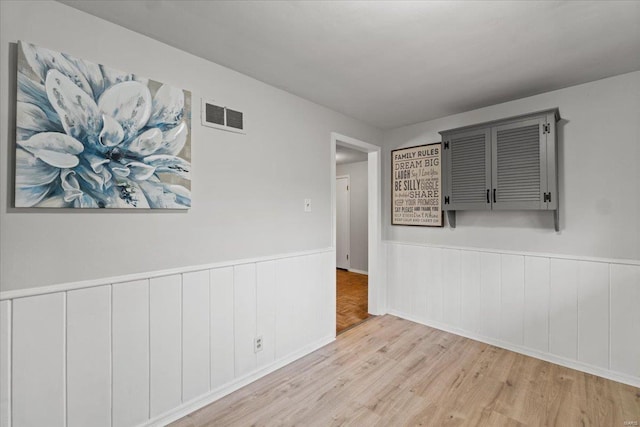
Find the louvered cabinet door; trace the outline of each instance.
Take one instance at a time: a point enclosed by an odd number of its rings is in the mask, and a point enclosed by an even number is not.
[[[546,122],[545,116],[498,126],[492,127],[492,192],[491,196],[492,208],[496,210],[521,209],[547,209],[547,204],[545,194],[547,190],[547,150],[545,126]]]
[[[456,132],[444,135],[445,149],[443,153],[446,165],[443,210],[488,210],[492,208],[488,198],[488,192],[491,186],[491,159],[490,128],[479,129]]]

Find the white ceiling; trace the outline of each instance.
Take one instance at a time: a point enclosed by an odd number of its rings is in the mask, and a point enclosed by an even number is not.
[[[640,69],[640,1],[257,1],[88,1],[60,0],[66,4],[255,78],[383,129],[419,122]]]
[[[364,152],[338,145],[336,145],[336,165],[368,161],[368,154]]]

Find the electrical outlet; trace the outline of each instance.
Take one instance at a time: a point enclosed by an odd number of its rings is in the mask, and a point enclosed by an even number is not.
[[[256,353],[262,351],[263,347],[263,340],[262,336],[261,336],[254,338],[254,353]]]
[[[304,212],[310,212],[312,211],[311,204],[311,199],[305,199],[304,202]]]

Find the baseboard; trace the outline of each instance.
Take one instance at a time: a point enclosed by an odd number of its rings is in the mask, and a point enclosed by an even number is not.
[[[251,383],[295,361],[321,348],[336,340],[335,336],[328,336],[310,344],[280,360],[273,363],[263,368],[239,378],[212,391],[207,394],[185,403],[140,425],[141,426],[164,426],[186,416],[195,411],[214,402]]]
[[[351,268],[347,271],[359,274],[368,275],[368,271],[361,270],[355,269],[351,269]]]
[[[538,359],[576,370],[640,388],[640,378],[605,369],[574,360],[528,348],[460,329],[437,321],[418,319],[411,315],[394,310],[388,310],[388,314],[392,315],[417,323],[457,335],[488,344],[518,353]]]

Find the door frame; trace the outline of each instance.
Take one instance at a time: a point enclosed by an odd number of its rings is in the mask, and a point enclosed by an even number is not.
[[[377,315],[385,314],[387,302],[386,293],[386,282],[384,278],[386,274],[385,261],[382,250],[382,211],[381,160],[381,147],[353,138],[332,131],[331,135],[330,154],[332,221],[331,240],[335,260],[336,243],[336,144],[367,153],[368,181],[368,310],[370,314]]]
[[[351,247],[350,245],[351,241],[350,236],[351,226],[350,228],[351,223],[350,194],[351,194],[349,189],[350,185],[350,175],[340,175],[335,177],[335,180],[342,179],[347,179],[347,213],[346,236],[347,256],[348,254],[347,263],[347,270],[351,270]],[[337,253],[337,209],[336,211],[336,255]],[[337,256],[336,258],[336,264],[337,262]],[[337,196],[337,190],[336,193]],[[336,205],[337,208],[337,202]]]

